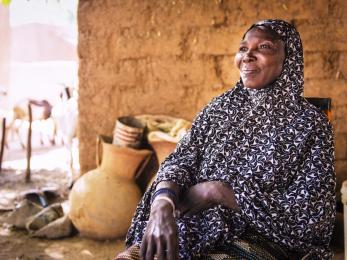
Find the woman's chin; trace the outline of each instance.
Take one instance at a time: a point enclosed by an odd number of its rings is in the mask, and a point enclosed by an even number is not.
[[[247,88],[254,89],[258,89],[262,88],[262,84],[258,84],[260,83],[256,80],[254,80],[254,77],[241,77],[242,79],[243,85]]]

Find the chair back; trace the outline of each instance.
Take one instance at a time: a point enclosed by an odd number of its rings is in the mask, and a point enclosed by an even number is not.
[[[332,118],[331,103],[331,98],[324,98],[310,97],[306,97],[306,100],[310,103],[317,107],[318,108],[323,112],[324,112],[329,120],[330,122]]]

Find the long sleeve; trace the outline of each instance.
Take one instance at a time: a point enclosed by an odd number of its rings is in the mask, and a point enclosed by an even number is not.
[[[183,137],[176,147],[175,151],[171,155],[167,157],[161,165],[157,175],[156,181],[151,186],[145,193],[138,206],[134,216],[126,238],[126,245],[129,246],[141,242],[144,230],[145,230],[150,214],[151,197],[155,190],[156,184],[162,181],[172,181],[178,184],[182,188],[189,187],[193,181],[193,177],[197,170],[196,169],[199,159],[201,146],[203,145],[204,139],[204,132],[208,126],[208,114],[211,104],[205,107],[197,116],[193,123],[191,128],[187,134]]]
[[[186,188],[194,184],[194,177],[198,171],[199,167],[200,157],[205,140],[205,136],[209,127],[209,111],[211,108],[211,104],[203,109],[197,116],[193,122],[191,129],[188,132],[180,141],[177,145],[175,151],[167,157],[161,165],[157,175],[157,182],[164,181],[172,181],[178,184],[182,188]]]
[[[273,238],[276,242],[280,242],[295,250],[307,252],[308,248],[315,251],[315,248],[328,248],[333,228],[335,216],[335,184],[333,136],[330,124],[319,125],[311,135],[307,143],[308,144],[302,156],[299,167],[300,171],[298,171],[289,185],[285,190],[262,191],[258,184],[248,179],[244,179],[241,173],[234,183],[234,191],[243,216],[248,222],[259,230],[264,232]]]

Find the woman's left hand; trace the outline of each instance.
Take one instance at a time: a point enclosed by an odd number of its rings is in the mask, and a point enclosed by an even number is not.
[[[222,182],[216,181],[208,181],[206,182],[198,183],[190,188],[183,198],[178,207],[179,215],[193,215],[205,209],[210,208],[217,205],[223,205],[230,208],[237,208],[236,199],[233,191],[231,187],[226,185]]]

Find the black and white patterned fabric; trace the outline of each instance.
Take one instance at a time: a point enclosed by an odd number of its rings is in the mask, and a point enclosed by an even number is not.
[[[191,217],[184,216],[177,219],[179,235],[179,256],[184,259],[205,254],[219,248],[226,248],[242,235],[247,228],[251,228],[268,239],[286,248],[302,255],[309,254],[314,258],[329,259],[332,255],[329,245],[335,216],[335,192],[334,153],[332,128],[326,117],[302,97],[303,89],[303,51],[299,35],[293,26],[281,20],[266,20],[255,24],[269,27],[284,38],[286,55],[282,73],[275,82],[260,91],[261,95],[250,95],[241,80],[230,90],[212,100],[197,116],[190,131],[177,146],[175,151],[163,162],[157,175],[157,179],[152,186],[145,194],[137,209],[127,236],[127,246],[140,243],[149,217],[151,196],[158,182],[163,181],[173,181],[181,187],[183,192],[196,183],[218,180],[228,184],[234,190],[240,210],[236,211],[219,206],[205,210]]]

